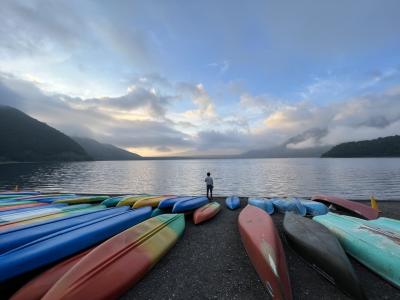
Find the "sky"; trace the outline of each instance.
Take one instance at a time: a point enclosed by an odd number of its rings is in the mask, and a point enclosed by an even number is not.
[[[69,135],[94,138],[100,142],[113,144],[144,156],[233,154],[280,145],[294,136],[303,136],[287,147],[304,148],[400,134],[400,0],[314,1],[310,0],[288,1],[123,1],[92,1],[2,0],[0,13],[0,104],[13,106]]]

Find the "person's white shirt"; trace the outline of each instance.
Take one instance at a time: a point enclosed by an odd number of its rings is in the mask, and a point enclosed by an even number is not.
[[[207,176],[205,179],[206,184],[209,185],[213,186],[213,180],[211,176]]]

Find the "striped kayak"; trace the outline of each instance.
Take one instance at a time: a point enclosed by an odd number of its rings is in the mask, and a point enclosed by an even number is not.
[[[16,209],[21,208],[35,207],[47,205],[45,203],[41,203],[35,202],[30,201],[30,203],[14,205],[4,206],[0,206],[0,211],[5,211],[12,210]]]
[[[270,295],[274,299],[292,299],[292,293],[285,256],[281,241],[272,219],[266,211],[255,206],[248,205],[240,212],[238,220],[239,230],[243,244],[249,257],[261,280]]]
[[[44,207],[41,209],[37,209],[28,211],[12,213],[13,214],[8,214],[0,216],[0,226],[7,224],[33,219],[44,216],[51,215],[63,212],[71,211],[84,208],[88,206],[84,205],[85,206],[72,205],[70,206],[66,205],[68,206],[54,207]]]
[[[239,197],[235,196],[229,196],[231,197],[227,197],[225,202],[227,207],[232,210],[234,210],[238,208],[240,208],[240,201]]]
[[[102,217],[118,215],[129,210],[129,207],[122,207],[120,208],[107,209],[96,211],[90,211],[84,214],[70,215],[63,218],[53,219],[46,222],[36,223],[29,226],[19,227],[6,231],[0,232],[0,253],[3,253],[19,246],[23,245],[47,235],[87,222],[95,220]]]
[[[157,207],[160,201],[163,200],[177,197],[175,196],[156,196],[152,197],[141,199],[135,202],[132,207],[135,208],[143,207],[146,206]]]
[[[305,206],[307,215],[309,215],[314,216],[327,214],[329,210],[327,206],[322,203],[314,201],[309,200],[305,200],[301,199],[300,201],[303,206]]]
[[[120,214],[101,218],[65,229],[38,239],[0,255],[0,282],[7,280],[37,268],[45,266],[77,253],[109,238],[150,217],[151,211],[151,207],[139,208],[141,209],[127,211]]]
[[[78,261],[64,276],[60,278],[44,296],[42,300],[59,299],[116,299],[142,278],[175,244],[184,231],[185,225],[185,220],[183,214],[164,214],[145,221],[111,238],[94,249]],[[113,281],[110,285],[110,277]],[[129,269],[127,273],[127,265]]]
[[[211,202],[195,210],[193,214],[193,220],[194,224],[198,224],[208,220],[212,218],[217,214],[219,213],[221,209],[221,205],[217,202]]]
[[[90,249],[77,254],[65,260],[46,270],[46,271],[35,277],[18,290],[9,300],[40,300],[50,289],[54,284],[87,254],[94,248],[90,248]]]
[[[62,203],[75,204],[90,203],[94,203],[101,202],[111,197],[107,196],[81,196],[83,197],[70,198],[64,199],[60,199],[53,201],[56,203]]]
[[[154,196],[144,195],[138,195],[134,196],[128,196],[122,199],[118,202],[116,206],[118,207],[121,206],[132,206],[136,201],[140,201],[139,200],[153,197]]]
[[[74,205],[74,210],[65,211],[58,213],[38,217],[21,221],[15,222],[11,222],[3,224],[0,224],[0,232],[5,231],[22,226],[25,226],[37,223],[46,222],[50,220],[55,219],[62,218],[71,215],[75,215],[89,212],[99,210],[105,209],[105,206],[100,205],[80,204],[78,205]]]
[[[172,213],[179,213],[188,212],[196,209],[208,203],[209,201],[207,197],[201,196],[203,197],[197,197],[186,200],[176,202],[172,209]]]
[[[294,198],[295,199],[290,199],[274,198],[273,200],[273,204],[276,210],[280,212],[280,213],[293,212],[302,216],[305,216],[307,212],[306,208],[298,199]]]
[[[370,269],[396,286],[400,289],[400,226],[396,228],[390,228],[382,224],[378,221],[366,221],[353,217],[335,214],[336,213],[328,213],[328,214],[314,217],[313,220],[322,224],[328,228],[338,239],[347,253],[352,256]],[[388,223],[384,219],[383,224]]]
[[[31,211],[48,208],[54,207],[58,207],[67,206],[67,204],[59,203],[60,204],[44,205],[31,207],[19,208],[11,210],[1,211],[0,212],[0,217],[6,215],[11,214],[24,212]]]
[[[194,196],[178,196],[175,198],[173,198],[161,200],[158,206],[158,208],[163,209],[172,209],[173,207],[177,202],[184,201],[195,198]]]
[[[284,219],[283,226],[286,237],[292,248],[309,262],[312,267],[324,277],[354,299],[366,299],[364,291],[348,258],[336,237],[324,226],[312,220],[293,213],[294,212],[286,212]]]
[[[379,215],[379,211],[366,205],[362,203],[341,198],[333,196],[325,195],[316,195],[311,198],[311,200],[321,202],[329,205],[330,204],[334,205],[337,208],[344,210],[353,214],[369,220],[377,219]]]
[[[274,207],[273,203],[271,199],[261,198],[249,198],[248,200],[248,204],[259,208],[265,211],[269,214],[273,214],[274,212]]]

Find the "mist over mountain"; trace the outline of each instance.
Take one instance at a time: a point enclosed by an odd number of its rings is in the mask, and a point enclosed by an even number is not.
[[[332,145],[322,145],[321,139],[328,134],[328,129],[313,128],[290,138],[280,145],[272,147],[252,150],[246,152],[240,155],[240,157],[247,158],[280,158],[303,157],[319,157],[328,150],[332,148]]]
[[[122,149],[110,144],[101,143],[93,139],[82,137],[72,137],[78,144],[82,146],[85,151],[95,160],[101,161],[114,160],[136,160],[143,158],[139,155]]]
[[[0,138],[1,142],[0,153],[0,161],[74,161],[91,160],[91,158],[79,144],[74,141],[69,137],[61,132],[39,121],[16,109],[9,106],[0,106]]]

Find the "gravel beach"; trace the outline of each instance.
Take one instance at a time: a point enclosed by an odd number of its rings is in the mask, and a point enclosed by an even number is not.
[[[224,198],[217,198],[223,207],[221,211],[214,219],[199,225],[194,225],[190,216],[186,216],[186,227],[184,235],[165,257],[159,262],[149,274],[121,298],[125,300],[130,299],[268,299],[269,296],[258,277],[246,254],[238,232],[237,219],[241,209],[231,211],[225,207]],[[350,299],[315,271],[298,255],[292,250],[282,238],[288,265],[293,293],[295,299]],[[350,259],[369,299],[400,299],[400,291],[367,269],[356,261]],[[379,207],[382,211],[381,216],[400,219],[400,202],[388,201],[379,201]],[[282,224],[283,215],[274,213],[273,219],[283,238]],[[246,199],[241,199],[242,209],[246,204]]]

